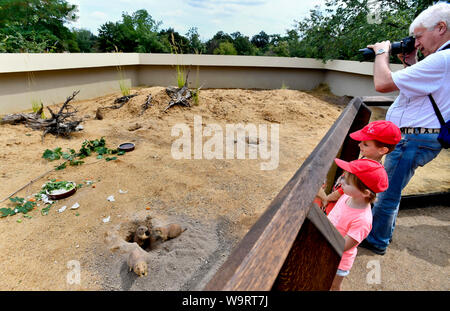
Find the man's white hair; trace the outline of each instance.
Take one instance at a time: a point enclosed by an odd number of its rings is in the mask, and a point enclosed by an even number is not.
[[[447,31],[450,31],[450,4],[445,2],[441,2],[436,4],[429,7],[425,10],[420,13],[411,24],[409,30],[411,36],[415,28],[418,27],[424,27],[430,30],[434,28],[440,21],[444,22],[447,26]]]

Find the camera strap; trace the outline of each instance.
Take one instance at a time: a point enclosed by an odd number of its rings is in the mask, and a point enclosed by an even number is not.
[[[442,127],[446,122],[444,120],[442,115],[434,99],[431,94],[428,94],[428,96],[432,104],[435,111],[435,113]]]
[[[443,126],[444,126],[446,122],[445,121],[443,118],[441,113],[434,99],[430,93],[428,96],[432,104],[435,111],[437,117],[442,127]],[[450,44],[448,44],[440,51],[448,49],[450,48]]]

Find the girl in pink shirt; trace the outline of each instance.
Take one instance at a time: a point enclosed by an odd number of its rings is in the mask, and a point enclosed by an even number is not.
[[[374,201],[377,193],[385,191],[388,186],[388,178],[385,169],[379,162],[368,159],[361,159],[349,162],[344,161],[339,159],[335,159],[336,164],[345,171],[342,184],[342,188],[344,193],[340,198],[327,217],[345,239],[344,251],[339,264],[338,270],[332,285],[331,290],[340,290],[343,278],[348,275],[357,254],[357,247],[367,236],[370,232],[372,227],[372,215],[370,203]]]

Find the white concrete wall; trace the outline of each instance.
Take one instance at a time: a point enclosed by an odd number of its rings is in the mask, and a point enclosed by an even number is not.
[[[373,89],[373,63],[365,63],[346,61],[335,61],[324,63],[318,60],[312,59],[254,56],[193,55],[114,53],[11,54],[2,53],[0,57],[0,114],[16,112],[31,109],[31,100],[41,100],[46,105],[62,102],[76,90],[80,90],[78,100],[98,97],[113,92],[120,92],[119,83],[121,73],[124,80],[131,86],[167,86],[176,84],[176,73],[175,66],[178,64],[190,69],[189,79],[191,87],[195,87],[197,68],[199,73],[199,84],[206,88],[278,89],[284,85],[290,89],[309,90],[321,83],[327,83],[336,95],[362,96],[379,94]],[[403,68],[398,65],[391,65],[394,71]]]

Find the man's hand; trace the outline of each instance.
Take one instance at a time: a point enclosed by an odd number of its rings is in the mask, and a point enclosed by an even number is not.
[[[397,54],[398,59],[402,62],[405,67],[409,65],[412,65],[418,62],[417,53],[418,49],[414,49],[413,51],[408,54],[404,55],[405,54]]]
[[[379,42],[372,45],[368,45],[367,48],[369,48],[373,49],[375,53],[380,49],[382,49],[389,55],[391,45],[389,40],[386,41],[380,42]]]
[[[379,49],[383,49],[386,53],[383,53],[379,55],[376,55],[374,65],[374,85],[377,92],[385,93],[399,90],[392,79],[391,72],[389,67],[390,47],[391,45],[389,40],[366,46],[369,48],[372,48],[376,53]]]

